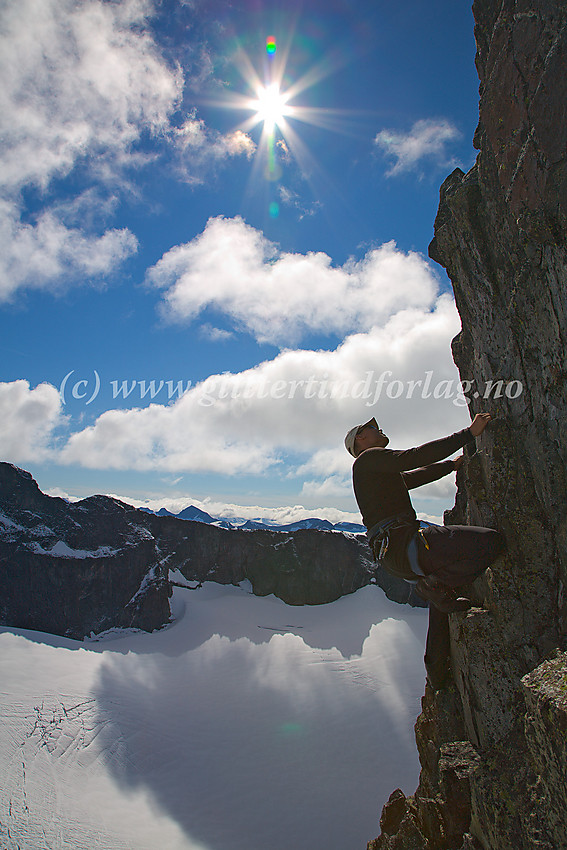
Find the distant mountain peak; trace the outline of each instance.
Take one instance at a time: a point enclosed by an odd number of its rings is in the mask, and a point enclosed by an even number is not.
[[[332,523],[328,520],[315,517],[311,517],[293,522],[284,524],[264,519],[250,519],[244,520],[220,516],[215,518],[205,511],[193,505],[191,505],[175,514],[164,508],[157,511],[157,516],[174,516],[181,519],[201,522],[231,528],[235,527],[244,530],[263,530],[288,532],[304,529],[311,529],[352,533],[364,533],[366,529],[362,524],[347,522]]]

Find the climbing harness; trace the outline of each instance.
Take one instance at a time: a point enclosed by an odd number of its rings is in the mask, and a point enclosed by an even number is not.
[[[398,514],[385,518],[368,529],[367,538],[375,560],[389,572],[402,578],[411,583],[415,583],[424,574],[419,564],[418,555],[418,535],[426,549],[430,548],[423,531],[430,523],[420,521],[410,514]],[[393,557],[387,558],[391,540],[391,533],[400,529],[406,529],[401,548],[402,556],[398,551]]]

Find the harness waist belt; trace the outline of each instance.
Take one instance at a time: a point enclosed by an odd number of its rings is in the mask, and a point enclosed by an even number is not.
[[[393,527],[417,523],[416,517],[409,514],[397,514],[386,518],[371,526],[367,531],[367,539],[370,546],[376,536],[383,535]]]

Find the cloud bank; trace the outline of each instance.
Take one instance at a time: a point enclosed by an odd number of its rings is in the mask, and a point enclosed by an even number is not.
[[[5,404],[3,425],[15,459],[33,456],[33,440],[37,439],[37,457],[93,469],[156,471],[166,474],[202,473],[293,478],[311,503],[349,493],[350,458],[342,446],[345,431],[374,414],[398,446],[415,445],[466,425],[468,417],[458,390],[458,375],[450,354],[450,342],[461,326],[451,295],[441,292],[436,274],[421,254],[400,252],[392,241],[369,251],[365,256],[336,267],[325,253],[290,254],[284,252],[240,218],[211,218],[202,233],[189,242],[172,248],[147,272],[147,283],[163,290],[162,307],[169,319],[180,321],[196,320],[205,309],[222,314],[225,331],[205,321],[201,332],[210,339],[227,339],[232,332],[245,331],[259,341],[282,345],[279,355],[243,372],[210,376],[170,403],[106,410],[89,427],[79,427],[56,442],[51,439],[56,426],[63,423],[56,388],[41,389],[44,407],[39,409],[37,429],[24,439],[25,451],[18,451],[15,442],[23,416],[20,412],[35,391],[19,382],[11,386],[18,402]],[[333,350],[292,349],[291,344],[312,333],[342,336],[344,341]],[[83,245],[84,262],[88,262],[90,246]],[[97,262],[105,262],[101,251]]]
[[[139,408],[106,410],[93,424],[70,433],[60,447],[51,442],[50,459],[89,468],[187,473],[217,473],[221,475],[273,475],[303,479],[305,491],[314,496],[347,489],[351,461],[342,444],[347,429],[375,414],[396,446],[414,445],[464,426],[469,418],[462,404],[457,404],[458,375],[449,353],[450,338],[459,330],[459,319],[451,296],[437,293],[426,308],[405,308],[367,333],[350,335],[337,349],[329,351],[289,350],[244,372],[213,375],[185,392],[176,402]],[[23,381],[5,385],[2,429],[15,458],[33,455],[33,435],[37,433],[39,458],[45,458],[47,439],[61,419],[59,395],[53,386],[30,391]],[[35,415],[36,430],[25,438],[26,452],[21,452],[20,435],[33,392],[44,402]]]
[[[394,241],[370,251],[360,261],[351,260],[337,268],[326,253],[295,254],[282,252],[259,231],[245,223],[241,217],[227,218],[220,216],[209,220],[203,232],[189,242],[172,248],[147,272],[147,283],[164,290],[163,312],[171,321],[189,321],[197,318],[206,307],[228,316],[236,329],[247,332],[258,341],[284,345],[294,344],[309,333],[345,335],[356,330],[367,331],[410,305],[412,309],[425,310],[432,305],[439,284],[432,269],[420,254],[397,251]]]
[[[83,193],[83,207],[90,203],[89,218],[106,217],[109,208],[100,191],[114,192],[125,180],[126,169],[142,166],[155,157],[155,152],[141,152],[138,143],[149,138],[177,152],[181,169],[190,182],[202,182],[202,173],[216,163],[255,152],[252,140],[240,130],[224,136],[207,128],[192,112],[180,128],[171,127],[172,118],[181,101],[184,82],[182,70],[169,64],[151,34],[147,21],[154,9],[151,0],[123,0],[113,3],[94,0],[9,0],[0,8],[0,284],[0,302],[10,300],[23,288],[49,289],[56,292],[69,283],[83,282],[109,275],[137,250],[137,237],[127,229],[92,230],[85,223],[70,225],[65,204],[49,201],[51,192],[76,169],[99,184],[99,193]],[[28,216],[22,192],[32,189],[41,201],[38,212]]]
[[[18,188],[29,183],[46,188],[54,176],[67,174],[79,158],[101,153],[106,157],[125,155],[144,128],[155,134],[165,129],[171,112],[181,95],[182,79],[180,70],[168,67],[145,27],[146,19],[153,7],[145,0],[125,0],[119,3],[105,3],[98,0],[16,0],[3,4],[0,44],[0,73],[4,82],[0,94],[0,109],[3,144],[0,162],[0,182],[4,187]]]
[[[165,129],[183,88],[180,70],[168,67],[144,25],[152,5],[144,0],[126,0],[120,3],[105,3],[98,0],[16,0],[2,4],[0,36],[0,72],[3,82],[0,92],[0,182],[3,198],[0,208],[0,300],[8,300],[22,287],[61,289],[63,282],[107,275],[137,249],[136,237],[126,229],[91,234],[67,225],[57,210],[44,207],[35,218],[25,219],[20,190],[32,186],[44,192],[57,179],[68,175],[77,164],[88,164],[107,180],[125,165],[142,131],[157,135]]]

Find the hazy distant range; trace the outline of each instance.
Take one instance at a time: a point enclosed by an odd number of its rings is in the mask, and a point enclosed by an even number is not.
[[[175,514],[162,507],[159,511],[151,511],[146,508],[141,508],[145,511],[155,513],[159,516],[175,516],[180,519],[197,521],[225,528],[238,528],[242,530],[254,530],[259,529],[275,531],[290,532],[302,529],[315,529],[340,532],[363,533],[367,530],[362,524],[347,522],[331,523],[330,521],[314,517],[288,524],[277,524],[261,519],[248,520],[237,518],[228,519],[221,517],[213,517],[203,510],[192,505]]]

